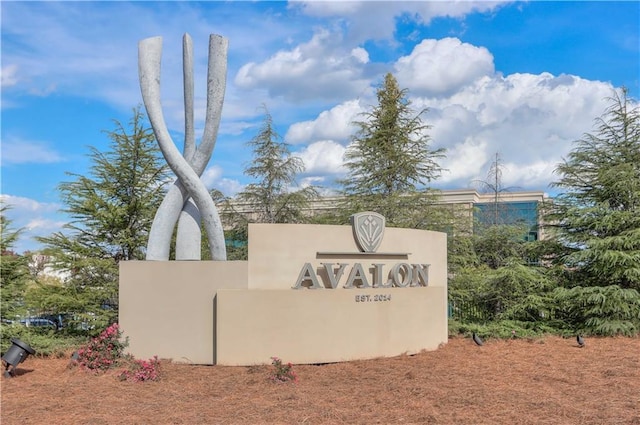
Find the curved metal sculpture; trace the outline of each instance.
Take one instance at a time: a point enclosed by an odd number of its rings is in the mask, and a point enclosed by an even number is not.
[[[200,177],[210,159],[215,143],[220,122],[226,84],[228,40],[218,35],[210,35],[207,89],[207,101],[205,127],[199,147],[195,145],[193,117],[193,52],[191,36],[184,34],[183,41],[184,103],[185,107],[185,140],[183,154],[179,152],[169,134],[161,108],[160,95],[160,70],[162,47],[162,37],[147,38],[139,42],[138,51],[139,80],[144,104],[161,151],[177,179],[167,192],[154,218],[147,246],[146,260],[168,260],[172,235],[177,222],[176,260],[201,260],[201,235],[200,224],[202,220],[208,239],[211,259],[222,261],[227,259],[222,225],[215,205]]]

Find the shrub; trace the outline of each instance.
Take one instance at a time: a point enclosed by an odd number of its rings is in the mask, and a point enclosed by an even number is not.
[[[1,341],[0,346],[0,352],[5,353],[12,344],[11,339],[16,338],[28,343],[36,352],[37,356],[45,357],[49,356],[58,357],[63,357],[75,349],[86,339],[73,336],[61,335],[52,331],[35,327],[29,327],[19,324],[0,324]]]
[[[119,376],[120,380],[127,381],[141,382],[148,381],[156,381],[160,379],[160,363],[156,355],[154,357],[148,360],[134,360],[130,363],[129,368],[122,371]]]
[[[293,366],[291,363],[283,364],[282,360],[277,357],[272,357],[272,364],[274,368],[274,371],[271,376],[271,380],[278,382],[287,382],[291,381],[293,382],[297,382],[297,375],[293,370]]]
[[[99,336],[94,338],[85,346],[78,350],[78,364],[84,368],[98,372],[104,371],[117,366],[123,355],[124,350],[128,344],[127,340],[122,341],[122,334],[116,322],[103,331]]]
[[[511,339],[532,338],[536,338],[551,334],[558,334],[563,335],[562,331],[543,322],[532,322],[512,320],[499,320],[488,322],[483,324],[475,323],[465,323],[454,320],[449,320],[449,335],[454,336],[460,335],[471,336],[473,332],[483,338]]]
[[[640,293],[634,289],[622,288],[616,285],[601,287],[589,287],[557,288],[554,293],[557,304],[556,317],[564,321],[567,327],[580,333],[593,335],[610,336],[618,335],[631,336],[637,335],[640,330]]]
[[[78,350],[76,358],[72,358],[72,364],[97,373],[106,371],[113,368],[124,365],[126,367],[119,373],[118,378],[123,381],[132,381],[136,382],[151,381],[156,381],[160,379],[160,363],[157,356],[147,360],[138,360],[133,358],[133,356],[124,354],[124,350],[128,345],[128,340],[123,338],[122,332],[117,324],[112,324],[86,345]]]

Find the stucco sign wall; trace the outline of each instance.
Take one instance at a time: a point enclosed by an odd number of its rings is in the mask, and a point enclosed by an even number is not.
[[[352,226],[280,224],[253,224],[249,226],[249,258],[247,262],[122,262],[120,288],[120,321],[125,334],[129,336],[131,353],[141,357],[160,356],[188,362],[209,364],[244,365],[269,363],[272,355],[294,363],[317,363],[372,358],[434,349],[447,341],[446,234],[408,229],[385,228],[384,219],[374,213],[365,212],[354,216]],[[159,327],[148,317],[164,312],[166,316]],[[179,278],[170,270],[180,268]]]

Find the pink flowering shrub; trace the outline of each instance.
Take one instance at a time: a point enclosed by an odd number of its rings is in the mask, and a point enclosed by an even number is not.
[[[293,370],[293,366],[291,363],[283,364],[281,359],[277,357],[272,357],[272,364],[274,368],[274,372],[270,375],[272,380],[278,382],[287,382],[291,381],[295,383],[297,380],[297,375]]]
[[[119,376],[121,381],[122,380],[138,382],[149,381],[156,381],[160,379],[160,363],[156,355],[154,357],[148,360],[135,360],[130,364],[129,368],[122,371]]]
[[[94,338],[85,346],[79,349],[72,359],[73,364],[96,373],[104,372],[110,369],[120,366],[126,366],[119,375],[120,380],[140,382],[145,381],[157,381],[160,377],[160,363],[156,355],[150,360],[136,360],[130,355],[125,355],[124,350],[128,345],[128,341],[122,337],[122,332],[116,322],[104,330],[98,337]]]
[[[85,346],[79,349],[77,353],[77,363],[82,367],[93,371],[97,373],[105,371],[116,366],[122,357],[124,349],[129,345],[126,340],[122,341],[122,334],[116,322],[103,331],[99,336],[94,338]]]

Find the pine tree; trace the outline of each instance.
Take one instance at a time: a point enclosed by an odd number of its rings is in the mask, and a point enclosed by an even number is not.
[[[576,271],[575,276],[579,284],[590,286],[618,285],[623,288],[640,289],[640,106],[628,97],[628,90],[624,89],[610,98],[610,106],[596,121],[595,132],[586,134],[575,142],[575,147],[569,155],[556,169],[561,178],[552,185],[566,190],[554,202],[554,218],[557,224],[559,239],[568,250],[559,260]]]
[[[253,159],[251,164],[245,169],[244,173],[258,181],[248,185],[236,198],[254,214],[250,221],[262,223],[296,223],[308,221],[304,211],[312,200],[318,196],[315,188],[310,186],[297,190],[292,190],[297,174],[304,171],[304,165],[301,159],[292,155],[287,144],[282,141],[275,128],[272,117],[265,106],[263,125],[256,136],[247,143],[253,150]]]
[[[13,320],[24,312],[24,294],[29,276],[28,262],[28,258],[17,254],[13,251],[13,247],[23,229],[14,230],[11,226],[12,222],[5,216],[8,206],[2,205],[0,207],[0,295],[1,299],[0,318],[4,320]]]
[[[436,160],[444,156],[444,149],[430,150],[429,145],[430,139],[426,132],[430,126],[423,124],[420,117],[426,110],[415,113],[411,108],[411,103],[407,97],[407,89],[400,89],[395,77],[390,73],[385,76],[383,85],[377,90],[378,103],[370,111],[363,113],[363,120],[352,123],[359,129],[352,137],[344,157],[348,173],[345,179],[340,181],[348,203],[347,208],[354,212],[358,210],[370,210],[378,212],[385,216],[389,224],[410,227],[423,227],[425,220],[417,211],[424,212],[433,200],[433,192],[428,189],[427,185],[440,176],[442,170]]]
[[[71,277],[66,283],[66,296],[75,298],[78,302],[69,303],[61,298],[60,303],[77,311],[65,313],[75,313],[98,319],[102,326],[117,318],[117,309],[112,308],[117,301],[118,279],[118,261],[144,259],[144,250],[153,217],[162,199],[167,178],[168,167],[162,163],[152,130],[144,125],[144,117],[139,108],[135,108],[127,129],[116,120],[114,130],[107,133],[111,141],[108,152],[101,152],[91,146],[88,156],[92,163],[89,172],[85,175],[68,173],[75,180],[59,184],[62,200],[66,207],[62,210],[72,218],[71,222],[64,226],[64,230],[47,237],[38,238],[46,247],[45,251],[55,259],[55,267],[70,271]],[[48,305],[49,310],[56,306]]]

